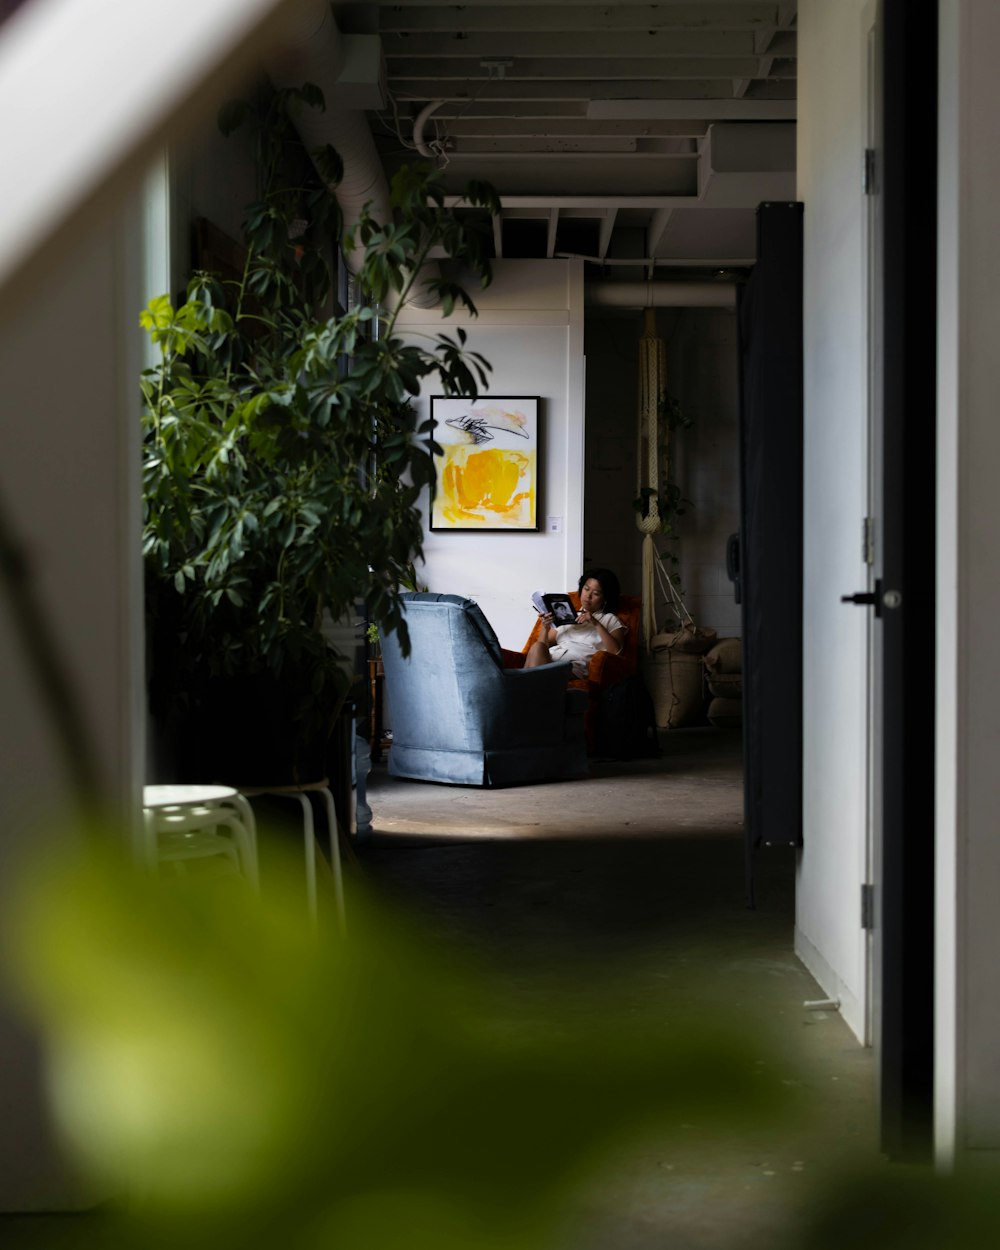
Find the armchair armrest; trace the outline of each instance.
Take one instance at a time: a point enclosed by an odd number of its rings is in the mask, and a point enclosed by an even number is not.
[[[509,740],[527,743],[552,740],[553,736],[560,737],[568,709],[566,697],[567,685],[572,674],[570,662],[559,662],[534,668],[505,670],[503,674],[503,697],[494,708],[494,728]]]
[[[598,651],[591,658],[588,668],[588,682],[602,688],[618,683],[630,675],[632,668],[628,661],[621,655],[615,655],[606,651]]]

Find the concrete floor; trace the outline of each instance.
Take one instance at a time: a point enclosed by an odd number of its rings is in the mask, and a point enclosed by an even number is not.
[[[756,909],[745,906],[740,733],[706,728],[663,733],[661,758],[621,763],[596,762],[588,779],[499,790],[481,790],[393,780],[382,762],[369,777],[374,833],[359,843],[350,889],[361,871],[367,889],[419,915],[423,926],[484,969],[499,1012],[528,1023],[554,1018],[580,1035],[611,1018],[637,1030],[658,1028],[692,1006],[723,1022],[735,1041],[792,1101],[785,1118],[745,1121],[695,1112],[687,1121],[619,1143],[567,1202],[550,1250],[780,1250],[805,1245],[814,1207],[847,1165],[885,1168],[876,1148],[873,1061],[834,1012],[803,1005],[824,995],[792,953],[795,850],[773,846],[755,855]],[[11,1250],[41,1247],[80,1250],[106,1245],[100,1218],[0,1217],[0,1244]]]
[[[588,779],[499,790],[471,789],[395,780],[378,764],[369,780],[374,834],[358,848],[361,863],[373,888],[419,914],[438,936],[486,964],[496,994],[516,1012],[559,1011],[582,1031],[612,1010],[654,1023],[682,1009],[695,986],[699,1003],[731,1024],[733,1037],[761,1050],[754,1061],[789,1090],[795,1107],[790,1118],[765,1125],[693,1123],[617,1148],[600,1174],[571,1202],[558,1250],[650,1250],[668,1245],[691,1250],[732,1250],[799,1245],[813,1204],[848,1164],[883,1168],[876,1146],[873,1061],[834,1011],[804,1007],[825,995],[793,954],[795,850],[785,847],[764,848],[755,855],[756,909],[745,905],[740,732],[704,728],[663,733],[661,759],[595,764]]]

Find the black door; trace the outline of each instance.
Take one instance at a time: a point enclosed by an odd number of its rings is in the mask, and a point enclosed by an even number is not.
[[[799,845],[802,838],[802,604],[803,427],[802,356],[803,204],[775,201],[757,206],[757,261],[739,300],[741,522],[738,555],[743,647],[744,775],[748,902],[753,903],[753,850],[760,845]]]
[[[934,756],[935,468],[937,3],[913,4],[911,0],[883,0],[883,151],[879,164],[884,217],[883,282],[883,526],[881,616],[883,668],[882,825],[880,889],[875,911],[881,956],[880,981],[879,1070],[882,1149],[895,1159],[927,1160],[932,1154],[934,893]]]

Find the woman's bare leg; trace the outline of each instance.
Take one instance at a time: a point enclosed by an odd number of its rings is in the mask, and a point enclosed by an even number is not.
[[[526,668],[535,667],[552,662],[549,646],[540,639],[533,643],[526,654],[524,666]]]

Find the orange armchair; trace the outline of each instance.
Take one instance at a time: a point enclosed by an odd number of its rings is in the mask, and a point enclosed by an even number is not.
[[[640,629],[641,599],[637,596],[621,595],[615,614],[627,628],[622,652],[617,656],[603,650],[596,652],[589,662],[587,677],[570,680],[569,687],[586,690],[589,696],[584,721],[584,726],[588,755],[596,755],[597,749],[601,692],[636,672]],[[542,624],[539,616],[520,653],[503,649],[504,667],[513,668],[523,667],[527,651],[541,634]],[[570,598],[576,608],[580,606],[579,591],[569,591]]]

